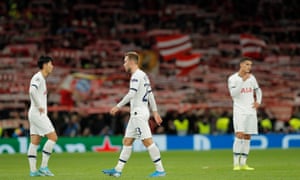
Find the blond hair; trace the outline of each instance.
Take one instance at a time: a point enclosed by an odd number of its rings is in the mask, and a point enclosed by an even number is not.
[[[129,60],[133,60],[137,65],[139,62],[139,54],[137,52],[133,51],[128,51],[130,52],[125,53],[125,58],[127,56]]]

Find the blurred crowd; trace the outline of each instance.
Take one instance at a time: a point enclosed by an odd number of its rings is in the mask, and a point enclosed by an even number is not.
[[[216,135],[233,134],[232,118],[232,114],[229,113],[220,109],[216,111],[211,111],[208,109],[201,111],[191,111],[183,113],[176,111],[169,111],[162,117],[164,121],[161,126],[151,124],[150,126],[153,134],[179,135],[180,136],[196,134],[209,135]],[[113,135],[123,135],[129,118],[129,112],[123,111],[115,116],[111,116],[109,113],[93,114],[89,114],[83,111],[79,112],[71,113],[67,111],[55,111],[48,114],[59,136],[69,137],[84,136],[82,137]],[[286,133],[300,133],[300,111],[298,110],[291,118],[289,121],[276,121],[276,119],[264,111],[258,111],[258,118],[259,120],[258,125],[260,134],[278,133],[288,134]],[[0,129],[0,136],[4,138],[28,136],[29,130],[28,122],[26,120],[18,121],[18,126],[14,128]],[[19,115],[23,113],[13,112],[14,119],[27,119]]]
[[[0,2],[0,84],[0,137],[15,137],[28,135],[27,111],[29,106],[28,89],[28,81],[36,68],[35,59],[42,54],[48,54],[56,58],[54,74],[49,77],[49,105],[70,105],[77,110],[50,109],[49,115],[59,136],[91,136],[112,134],[116,135],[123,134],[129,115],[126,110],[114,117],[110,117],[107,110],[119,100],[121,94],[126,92],[128,87],[127,81],[129,77],[122,69],[122,54],[128,50],[155,50],[155,39],[146,35],[162,29],[173,30],[191,36],[193,48],[204,54],[198,69],[187,76],[177,80],[174,62],[164,62],[160,56],[158,71],[152,70],[149,75],[153,83],[153,88],[158,96],[158,102],[164,122],[161,127],[152,127],[154,134],[223,134],[232,133],[231,101],[226,89],[226,77],[236,70],[236,59],[242,56],[235,35],[242,33],[249,33],[257,35],[269,45],[262,52],[264,57],[274,57],[259,59],[254,65],[254,72],[262,88],[264,94],[263,103],[266,103],[259,112],[259,125],[261,133],[299,133],[300,129],[300,94],[299,83],[300,57],[300,3],[296,0],[242,0],[203,0],[199,1],[187,0],[47,0],[9,0]],[[61,85],[67,75],[80,72],[86,72],[101,77],[92,91],[84,95],[77,92],[62,91]],[[275,109],[279,103],[290,109],[281,112],[282,107]],[[169,108],[178,103],[183,109]],[[93,110],[103,106],[108,109],[98,111]],[[171,100],[170,94],[177,96]],[[279,113],[287,115],[281,118]]]

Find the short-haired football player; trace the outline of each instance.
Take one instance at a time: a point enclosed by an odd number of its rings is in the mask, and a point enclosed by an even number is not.
[[[52,63],[52,58],[48,56],[40,56],[37,63],[39,71],[32,76],[30,83],[29,91],[30,101],[30,106],[28,116],[30,127],[30,142],[27,155],[28,155],[29,164],[30,168],[30,176],[55,176],[48,168],[48,161],[52,152],[53,148],[56,143],[57,139],[57,135],[53,126],[47,114],[47,92],[46,79],[51,72],[52,72],[54,67]],[[41,140],[45,135],[48,139],[44,145],[42,151],[42,160],[40,168],[37,170],[36,164],[37,160],[37,149],[41,141]]]
[[[154,164],[156,169],[156,171],[149,175],[153,177],[165,176],[166,174],[162,164],[160,152],[158,148],[154,142],[152,138],[152,134],[150,129],[148,121],[150,116],[150,113],[148,105],[150,104],[154,119],[159,126],[163,122],[160,116],[157,111],[157,107],[154,96],[152,92],[150,82],[148,77],[143,71],[139,69],[138,65],[139,57],[138,53],[134,52],[126,52],[124,59],[124,65],[125,71],[131,73],[131,75],[129,91],[117,105],[111,109],[110,114],[115,115],[120,109],[120,108],[130,102],[130,118],[125,132],[125,136],[123,140],[123,147],[119,157],[119,160],[115,168],[111,169],[103,170],[103,173],[112,176],[119,177],[126,163],[129,159],[132,151],[132,145],[135,139],[141,139],[144,145],[147,149]]]
[[[233,145],[233,170],[254,170],[254,168],[248,166],[246,162],[249,154],[250,148],[250,142],[252,134],[258,134],[257,119],[257,109],[260,105],[262,100],[262,92],[259,86],[255,77],[251,72],[252,63],[253,63],[252,59],[245,57],[240,60],[240,66],[239,71],[231,75],[228,79],[228,86],[231,96],[233,100],[233,123],[234,127],[235,137]]]

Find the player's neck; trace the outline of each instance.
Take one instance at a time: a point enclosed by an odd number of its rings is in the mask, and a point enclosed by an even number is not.
[[[134,67],[132,67],[131,71],[131,75],[132,74],[136,72],[137,69],[138,71],[138,67],[136,66]]]
[[[238,72],[238,75],[242,77],[246,75],[248,73],[244,71],[239,70],[241,71]]]
[[[45,71],[47,70],[42,70],[44,69],[40,70],[40,71],[42,74],[45,79],[48,75],[49,74]]]

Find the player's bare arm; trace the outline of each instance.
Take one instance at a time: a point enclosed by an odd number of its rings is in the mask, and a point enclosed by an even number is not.
[[[154,111],[153,114],[153,118],[154,116],[155,122],[158,123],[156,124],[160,126],[162,122],[162,119],[158,113],[159,112]]]

